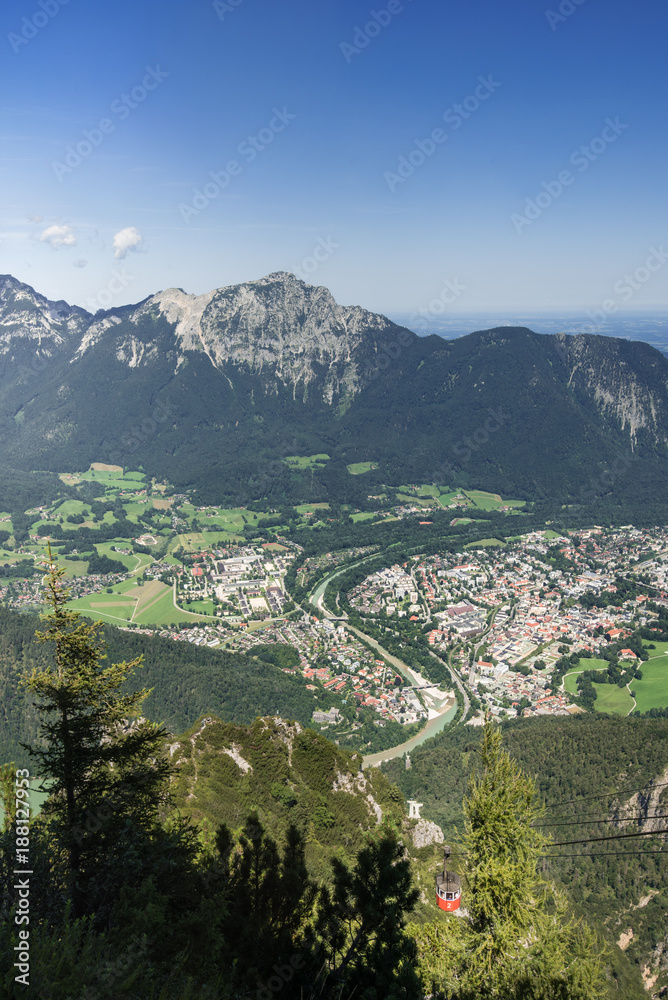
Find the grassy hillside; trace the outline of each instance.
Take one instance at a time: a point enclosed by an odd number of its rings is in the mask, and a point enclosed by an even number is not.
[[[363,845],[363,832],[375,828],[381,817],[399,821],[406,810],[400,793],[379,770],[361,772],[361,755],[345,752],[323,736],[292,721],[272,717],[258,718],[248,728],[206,716],[169,747],[179,774],[174,785],[175,801],[181,812],[206,825],[212,832],[221,822],[236,830],[251,810],[256,810],[264,827],[279,840],[291,822],[307,835],[307,860],[314,873],[322,878],[330,875],[327,860],[335,850],[351,855]]]

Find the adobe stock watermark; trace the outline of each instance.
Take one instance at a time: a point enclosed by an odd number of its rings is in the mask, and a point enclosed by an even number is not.
[[[87,159],[101,145],[105,138],[116,130],[116,123],[112,118],[102,117],[95,128],[81,130],[82,138],[74,144],[66,146],[63,162],[55,160],[50,165],[60,183],[66,175],[70,174]],[[141,81],[128,93],[123,93],[110,104],[110,112],[120,121],[124,120],[170,75],[158,66],[154,68],[149,66],[145,67],[146,72]]]
[[[71,828],[72,836],[78,845],[82,846],[86,837],[96,833],[106,824],[115,813],[131,801],[137,790],[145,786],[148,780],[147,776],[141,776],[133,787],[128,781],[121,782],[118,787],[104,797],[94,810],[89,808],[81,819],[84,826],[80,823],[75,825]]]
[[[428,305],[411,314],[408,319],[411,329],[426,328],[429,324],[429,319],[441,315],[467,290],[468,286],[461,284],[458,277],[451,280],[447,278],[439,296],[431,300]]]
[[[404,3],[399,0],[389,0],[386,6],[377,11],[372,9],[369,13],[369,20],[361,27],[355,26],[352,43],[344,42],[339,43],[339,47],[347,63],[351,63],[354,56],[360,54],[366,49],[373,39],[379,35],[383,29],[389,25],[394,17],[403,12],[405,8]],[[406,0],[410,3],[414,0]]]
[[[558,25],[565,22],[576,11],[578,7],[584,4],[587,0],[562,0],[556,11],[547,8],[544,13],[552,31],[556,31]]]
[[[610,315],[618,311],[620,303],[628,303],[633,297],[646,283],[650,281],[653,275],[663,267],[668,259],[668,253],[661,244],[658,248],[650,247],[648,256],[644,262],[631,273],[627,273],[613,285],[613,290],[617,298],[608,298],[601,303],[599,308],[585,311],[587,315],[592,321],[592,325],[587,324],[580,328],[580,332],[595,332],[606,319]]]
[[[8,41],[14,52],[18,53],[24,45],[28,44],[59,12],[62,6],[69,4],[70,0],[38,0],[39,10],[34,11],[31,16],[23,16],[20,33],[9,32],[7,36]]]
[[[226,14],[233,13],[235,9],[242,5],[245,0],[213,0],[212,6],[220,21],[224,21]]]
[[[465,97],[461,103],[455,103],[443,112],[442,121],[449,126],[449,131],[439,126],[433,129],[426,139],[416,139],[412,150],[405,155],[400,156],[395,171],[385,171],[383,177],[392,193],[415,173],[449,138],[449,132],[456,132],[502,84],[490,74],[486,77],[478,76],[478,84],[472,93]]]
[[[236,159],[230,159],[222,170],[209,172],[210,181],[203,184],[202,188],[193,188],[193,197],[190,203],[180,203],[178,209],[184,222],[189,224],[192,218],[197,216],[228,188],[233,178],[242,174],[244,165]],[[236,148],[237,155],[244,158],[246,164],[252,163],[260,153],[266,149],[274,140],[298,116],[289,112],[285,106],[280,110],[274,107],[272,117],[266,126],[253,135],[248,135]]]
[[[562,169],[555,180],[541,183],[543,190],[537,193],[533,199],[526,197],[524,214],[511,213],[511,221],[517,233],[520,234],[543,214],[546,209],[564,193],[565,189],[574,183],[576,176],[570,169]],[[621,122],[618,115],[614,120],[607,117],[604,122],[605,126],[600,135],[590,140],[589,145],[582,145],[570,154],[569,163],[581,173],[587,170],[629,126]]]
[[[257,980],[256,1000],[271,1000],[272,996],[282,990],[285,985],[293,979],[296,971],[302,970],[305,966],[305,960],[302,954],[296,952],[286,964],[273,966],[274,975],[270,976],[264,984]]]
[[[271,483],[281,478],[289,477],[290,467],[285,458],[273,458],[268,461],[256,463],[254,472],[248,481],[248,485],[251,490],[259,490],[268,488]],[[289,455],[299,455],[301,451],[301,446],[295,435],[292,440],[284,439],[272,449],[274,453]]]
[[[302,280],[305,281],[317,271],[321,264],[327,261],[341,245],[335,242],[331,236],[327,236],[327,238],[319,237],[310,255],[306,256],[299,265],[292,267],[292,273]]]
[[[158,431],[160,424],[164,424],[169,418],[174,416],[175,412],[170,403],[163,399],[158,399],[151,408],[148,415],[142,421],[123,433],[121,437],[121,443],[124,450],[113,450],[108,459],[115,464],[123,465],[128,455],[133,453],[153,435]]]
[[[168,401],[160,399],[156,402],[151,409],[148,417],[142,420],[141,425],[132,428],[131,432],[123,437],[122,441],[128,452],[133,452],[158,430],[158,425],[168,420],[174,413],[174,409]]]
[[[366,369],[364,374],[368,379],[373,380],[377,378],[390,367],[391,361],[396,361],[405,349],[413,343],[413,328],[426,327],[430,316],[440,315],[467,290],[467,286],[460,283],[459,279],[446,279],[439,296],[431,300],[428,306],[409,316],[408,321],[411,325],[408,329],[402,329],[393,342],[386,346],[378,354],[375,360],[375,365]]]
[[[488,411],[489,416],[474,430],[472,434],[463,436],[452,448],[453,455],[459,459],[460,468],[470,460],[474,453],[480,450],[510,419],[510,415],[504,412],[503,408],[494,409],[490,407]],[[434,483],[438,485],[452,485],[452,481],[456,471],[448,461],[444,461],[437,466],[434,476]]]
[[[92,296],[86,297],[86,309],[93,314],[100,310],[104,310],[108,309],[112,302],[114,297],[124,291],[131,282],[135,280],[133,275],[128,273],[125,267],[113,267],[109,281]]]

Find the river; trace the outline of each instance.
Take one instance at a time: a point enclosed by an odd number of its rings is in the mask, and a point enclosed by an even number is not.
[[[453,719],[457,710],[456,698],[453,694],[439,704],[439,714],[428,720],[424,728],[418,734],[402,744],[377,753],[364,756],[363,767],[379,765],[381,762],[398,757],[418,746],[445,728]],[[398,670],[411,685],[429,683],[418,672],[387,651],[373,638],[348,623],[345,628],[353,632],[379,652],[390,663]],[[321,603],[325,591],[331,580],[357,565],[377,557],[379,552],[356,563],[348,565],[325,577],[310,596],[309,601],[329,618],[334,618]]]

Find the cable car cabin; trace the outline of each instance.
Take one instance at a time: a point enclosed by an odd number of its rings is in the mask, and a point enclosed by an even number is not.
[[[441,909],[452,912],[459,909],[461,902],[461,884],[459,875],[453,872],[448,872],[447,867],[447,861],[450,856],[450,850],[446,847],[444,861],[444,871],[437,876],[436,883],[437,904]]]

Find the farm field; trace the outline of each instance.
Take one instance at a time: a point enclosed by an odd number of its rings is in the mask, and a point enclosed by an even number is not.
[[[642,644],[647,651],[651,659],[659,656],[668,653],[668,642],[652,642],[651,644],[655,646],[654,650],[647,648],[649,644],[646,642]]]
[[[137,472],[129,472],[125,473],[121,470],[99,470],[91,469],[85,472],[76,474],[78,481],[85,480],[93,482],[116,489],[120,489],[124,488],[136,490],[142,487],[146,478],[145,474]]]
[[[504,500],[500,495],[478,490],[468,490],[464,493],[474,504],[478,508],[484,510],[498,510],[501,506],[516,507],[523,507],[526,502],[519,500]]]
[[[377,516],[374,512],[360,512],[351,515],[353,522],[357,522],[371,519]]]
[[[326,462],[330,460],[330,456],[324,453],[307,456],[288,456],[282,459],[285,463],[294,468],[303,469],[323,467]]]
[[[504,546],[505,542],[496,538],[486,538],[475,542],[469,543],[463,547],[467,549],[485,547],[495,547]],[[461,519],[458,523],[462,523]]]
[[[152,562],[151,557],[143,553],[125,555],[115,550],[117,547],[124,548],[129,544],[121,540],[117,539],[95,544],[95,548],[100,556],[106,556],[123,564],[129,572],[134,572],[141,569]]]
[[[347,471],[352,475],[359,475],[378,468],[378,463],[369,461],[371,462],[365,462],[353,463],[347,466]]]
[[[454,492],[450,492],[439,495],[438,499],[441,506],[446,507],[453,503],[468,505],[468,502],[461,492],[456,491]]]
[[[205,620],[202,615],[182,610],[173,606],[173,588],[157,580],[151,581],[139,587],[135,580],[129,580],[113,588],[111,593],[103,592],[90,595],[70,602],[68,608],[79,611],[88,617],[106,620],[116,624],[134,622],[139,625],[154,624],[160,625],[181,623],[186,624]]]
[[[299,514],[304,515],[313,513],[318,510],[326,510],[330,509],[329,503],[322,502],[324,503],[308,503],[296,506],[295,509]]]
[[[205,546],[204,535],[200,532],[188,532],[178,535],[169,542],[168,549],[170,553],[179,548],[183,548],[187,552],[200,552]],[[210,536],[214,533],[206,533]]]
[[[94,594],[68,602],[66,606],[69,610],[77,611],[86,617],[103,620],[118,625],[129,624],[135,609],[135,603],[130,597],[124,597],[118,593],[107,594],[103,592]]]
[[[396,495],[397,499],[403,503],[408,504],[417,505],[423,507],[431,507],[433,503],[433,498],[429,498],[415,494],[411,495],[407,494],[397,493]]]
[[[616,684],[598,684],[594,683],[593,686],[596,691],[597,695],[595,706],[596,711],[622,715],[628,715],[633,708],[633,701],[627,689],[618,687]]]
[[[636,711],[641,714],[653,708],[663,708],[668,707],[668,655],[662,655],[645,662],[641,665],[642,680],[635,680],[631,683],[630,688],[636,699]],[[663,643],[658,645],[667,646]]]

